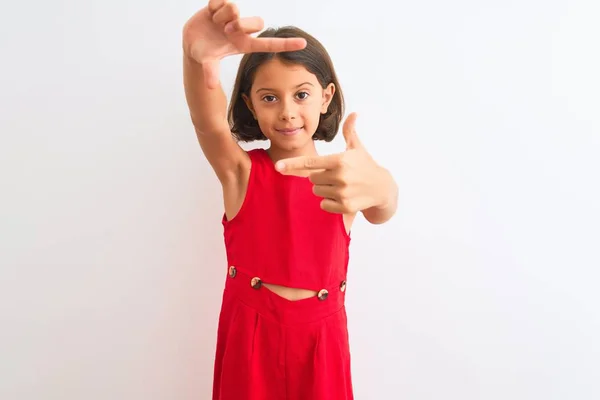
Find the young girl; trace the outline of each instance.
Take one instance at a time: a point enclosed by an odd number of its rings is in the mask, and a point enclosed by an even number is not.
[[[360,143],[354,129],[355,114],[348,117],[342,129],[348,148],[343,153],[319,157],[314,140],[332,141],[338,131],[344,110],[342,91],[329,56],[321,44],[310,35],[295,27],[268,30],[256,37],[249,36],[263,29],[261,18],[241,18],[235,5],[224,0],[210,0],[209,4],[190,19],[183,29],[184,84],[191,117],[202,150],[222,185],[225,212],[222,220],[228,265],[218,329],[213,392],[214,400],[353,400],[346,311],[344,306],[351,226],[357,211],[372,223],[383,223],[390,219],[396,210],[397,187],[389,172],[375,162]],[[220,59],[231,54],[243,54],[228,111],[225,95],[219,84],[218,68]],[[242,150],[238,141],[270,140],[269,149]]]

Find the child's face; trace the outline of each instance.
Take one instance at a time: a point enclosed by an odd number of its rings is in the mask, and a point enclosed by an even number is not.
[[[308,71],[304,66],[296,64],[285,64],[278,59],[274,59],[258,67],[249,97],[244,96],[247,105],[257,119],[260,129],[273,145],[287,151],[300,149],[312,142],[312,138],[318,126],[321,114],[325,113],[333,97],[335,88],[332,83],[324,90],[319,83],[316,76]]]

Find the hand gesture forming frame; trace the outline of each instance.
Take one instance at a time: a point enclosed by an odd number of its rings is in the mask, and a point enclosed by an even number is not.
[[[192,16],[184,26],[183,35],[183,41],[184,53],[203,66],[204,76],[207,86],[212,89],[216,88],[219,83],[219,61],[226,56],[238,54],[257,52],[278,52],[302,50],[306,45],[306,40],[302,38],[263,38],[250,36],[264,29],[264,21],[259,17],[248,17],[240,18],[239,8],[235,4],[225,0],[210,0],[208,5]]]

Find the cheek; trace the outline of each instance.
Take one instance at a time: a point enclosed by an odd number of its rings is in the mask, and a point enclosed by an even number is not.
[[[321,108],[319,104],[315,103],[316,104],[310,104],[303,108],[302,113],[302,117],[306,124],[311,126],[316,129],[319,123],[321,114],[320,112]]]
[[[269,107],[261,106],[262,107],[257,107],[255,110],[257,120],[258,120],[259,124],[269,122],[276,118],[276,111],[273,107]]]
[[[275,109],[271,107],[262,107],[255,109],[256,116],[259,127],[264,134],[268,137],[270,136],[270,130],[277,122],[277,113]]]

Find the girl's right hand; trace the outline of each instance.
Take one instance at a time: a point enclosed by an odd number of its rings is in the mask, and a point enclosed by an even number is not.
[[[262,18],[258,17],[240,18],[237,6],[227,0],[209,0],[208,5],[192,16],[186,23],[183,30],[183,48],[185,56],[201,65],[203,69],[205,81],[209,88],[217,88],[219,83],[219,61],[226,56],[244,53],[259,52],[275,52],[300,50],[306,46],[306,41],[302,38],[258,38],[249,36],[263,29],[264,25]]]

